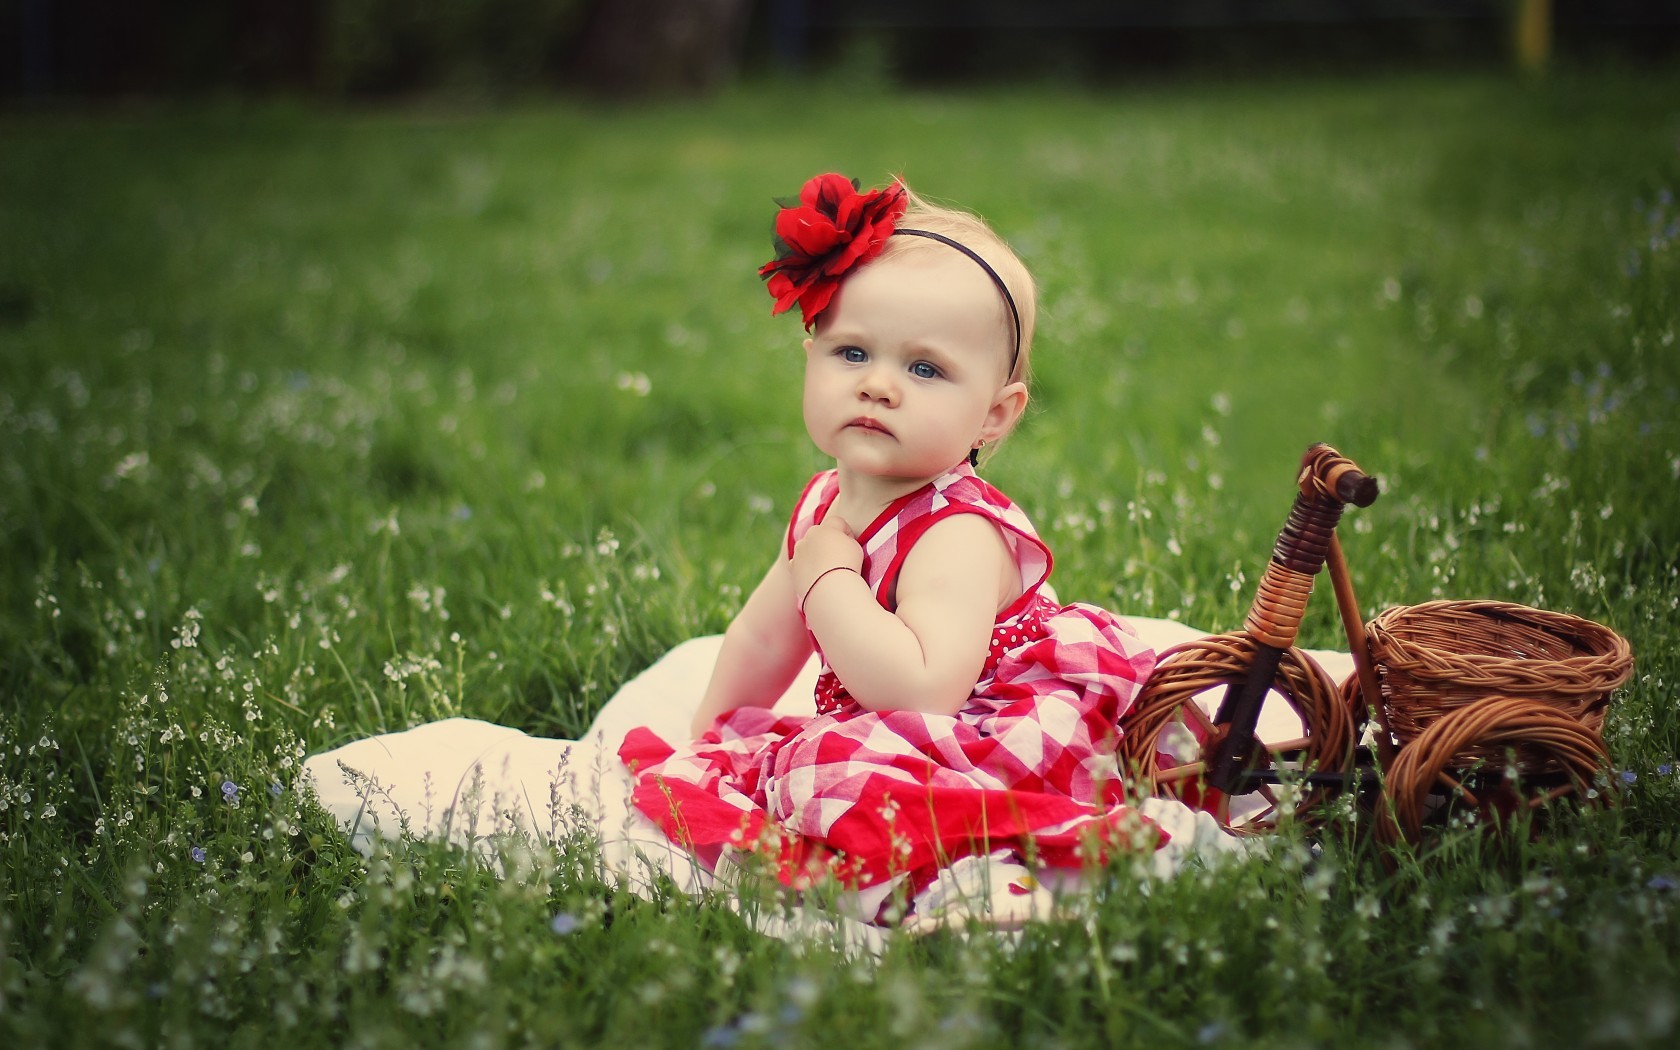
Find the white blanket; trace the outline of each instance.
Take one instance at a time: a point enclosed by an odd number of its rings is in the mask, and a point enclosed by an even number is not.
[[[682,643],[624,686],[605,705],[581,741],[535,738],[513,728],[458,717],[357,741],[306,759],[303,770],[322,806],[340,822],[359,851],[371,853],[376,838],[409,834],[452,841],[497,863],[495,835],[512,830],[541,842],[557,841],[578,828],[600,836],[603,866],[638,894],[649,895],[657,879],[668,878],[681,890],[701,894],[717,885],[719,877],[698,866],[628,803],[633,781],[616,754],[627,731],[644,724],[669,741],[683,741],[716,659],[722,637],[713,635]],[[1151,858],[1153,872],[1164,876],[1178,869],[1189,857],[1239,851],[1248,840],[1226,834],[1210,816],[1167,799],[1146,800],[1143,810],[1172,836],[1170,843]],[[880,932],[848,919],[795,912],[791,919],[768,920],[774,933],[812,925],[835,928],[851,942],[874,943]],[[1300,721],[1276,693],[1269,695],[1257,729],[1261,740],[1280,741],[1300,736]],[[1146,642],[1159,651],[1206,633],[1170,620],[1129,618]],[[813,684],[818,670],[813,659],[775,707],[789,714],[813,714]],[[1309,652],[1338,681],[1353,671],[1346,652]],[[873,914],[874,898],[860,901],[852,914]],[[1210,711],[1218,696],[1202,697]]]

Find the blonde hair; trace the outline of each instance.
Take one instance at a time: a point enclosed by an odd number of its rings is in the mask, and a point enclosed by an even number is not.
[[[1037,289],[1032,275],[1010,246],[980,217],[969,212],[930,203],[906,188],[907,210],[895,227],[901,230],[923,230],[948,237],[967,247],[981,257],[1008,289],[1019,317],[1020,328],[1014,367],[1006,382],[1027,382],[1030,374],[1031,351],[1037,311]],[[952,252],[952,248],[932,239],[912,236],[888,237],[878,258],[882,260],[919,252]],[[1014,340],[1014,323],[1003,297],[998,295],[998,313],[1007,339]]]

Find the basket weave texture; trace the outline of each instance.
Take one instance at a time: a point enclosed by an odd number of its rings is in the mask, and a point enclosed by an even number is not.
[[[1262,643],[1246,630],[1191,640],[1161,653],[1154,670],[1134,704],[1120,720],[1121,737],[1117,756],[1129,775],[1145,778],[1154,793],[1176,794],[1192,781],[1179,779],[1186,772],[1199,778],[1205,770],[1201,761],[1211,754],[1212,742],[1220,731],[1198,704],[1197,697],[1210,689],[1244,683]],[[1273,686],[1302,720],[1305,736],[1302,759],[1308,770],[1337,773],[1349,767],[1355,739],[1352,708],[1342,699],[1333,680],[1307,653],[1292,647],[1283,652]],[[1159,740],[1170,725],[1181,722],[1202,740],[1203,755],[1182,768],[1160,766]],[[1311,788],[1297,805],[1297,815],[1312,811],[1320,793]],[[1244,831],[1262,830],[1261,826],[1247,826]]]
[[[1531,809],[1570,793],[1590,801],[1594,796],[1590,789],[1608,762],[1603,742],[1595,730],[1541,702],[1524,698],[1490,697],[1477,705],[1462,707],[1434,721],[1412,744],[1403,749],[1388,771],[1385,793],[1393,805],[1382,810],[1377,828],[1380,837],[1391,843],[1402,837],[1415,843],[1421,840],[1427,798],[1444,781],[1454,787],[1473,807],[1496,810],[1521,804]],[[1524,790],[1514,776],[1477,798],[1445,772],[1463,765],[1462,756],[1469,750],[1502,749],[1511,761],[1511,771],[1548,776],[1561,785],[1553,788]]]
[[[1600,733],[1609,697],[1632,673],[1632,652],[1626,640],[1603,625],[1575,616],[1505,602],[1444,600],[1386,610],[1367,625],[1370,649],[1392,732],[1403,747],[1437,720],[1455,711],[1493,697],[1532,699],[1582,724],[1594,734]],[[1505,741],[1472,746],[1465,742],[1455,757],[1464,762],[1500,757]]]

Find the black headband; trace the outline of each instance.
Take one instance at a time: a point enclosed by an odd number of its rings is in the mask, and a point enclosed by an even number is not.
[[[946,245],[964,254],[980,266],[995,284],[1009,309],[1014,327],[1014,341],[1008,378],[1014,378],[1021,342],[1021,320],[1016,304],[1006,284],[994,269],[977,253],[962,243],[939,233],[917,229],[894,229],[892,235],[909,235],[931,239]]]

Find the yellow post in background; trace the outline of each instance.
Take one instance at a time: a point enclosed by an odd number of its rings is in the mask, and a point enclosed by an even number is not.
[[[1516,60],[1520,69],[1527,73],[1536,74],[1543,71],[1550,57],[1552,34],[1551,0],[1517,0],[1513,31],[1513,40]]]

